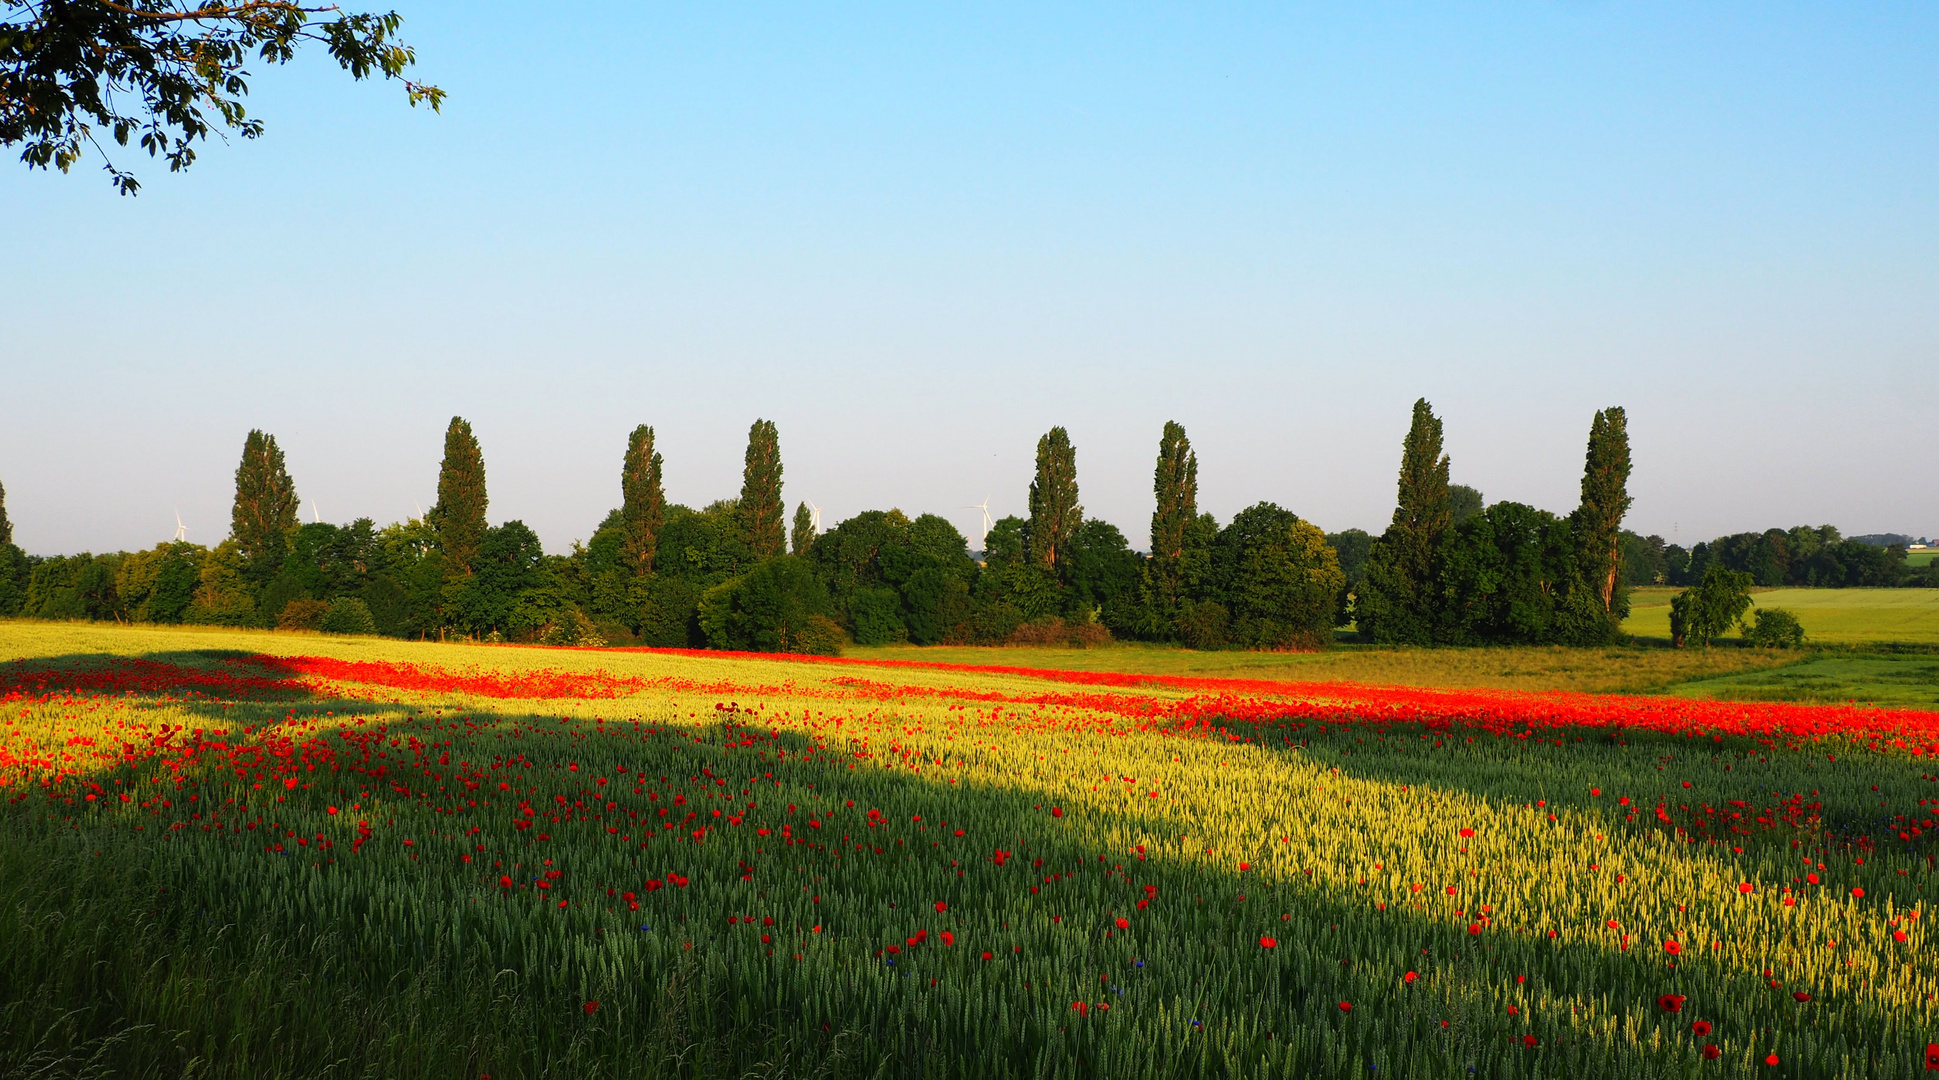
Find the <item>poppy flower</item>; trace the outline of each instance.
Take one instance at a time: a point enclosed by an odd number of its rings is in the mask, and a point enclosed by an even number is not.
[[[1077,1001],[1072,1004],[1073,1010],[1077,1012],[1080,1016],[1088,1016],[1088,1006],[1086,1002],[1082,1001]]]
[[[1238,869],[1242,872],[1248,871],[1250,867],[1249,863],[1245,862],[1241,862]]]
[[[1939,1042],[1927,1046],[1925,1052],[1925,1067],[1927,1071],[1939,1071]]]
[[[1120,930],[1128,929],[1129,923],[1128,919],[1123,917],[1116,918],[1116,927]]]
[[[1742,882],[1738,887],[1739,892],[1743,894],[1748,894],[1754,891],[1754,885],[1749,882]]]
[[[981,959],[988,961],[993,959],[993,953],[989,951],[986,951],[981,954]]]
[[[510,889],[513,885],[513,880],[507,875],[501,875],[499,882],[501,888]]]
[[[941,940],[945,946],[953,946],[954,942],[954,937],[953,932],[947,931],[943,931],[940,935]]]
[[[1668,940],[1663,943],[1663,950],[1670,955],[1680,955],[1682,949],[1681,944],[1673,940]]]
[[[1713,1044],[1705,1044],[1702,1049],[1702,1053],[1705,1058],[1709,1060],[1714,1060],[1721,1056],[1721,1050]]]
[[[1051,810],[1051,815],[1055,818],[1061,818],[1063,815],[1061,808],[1053,806]]]
[[[945,913],[948,909],[947,904],[941,901],[937,901],[934,905],[934,910],[938,913]]]
[[[1895,942],[1904,943],[1907,939],[1907,932],[1901,929],[1893,932],[1893,938]]]
[[[1350,1013],[1353,1007],[1351,1003],[1346,1001],[1340,1001],[1338,1007],[1344,1013]]]
[[[1413,984],[1418,978],[1417,972],[1410,970],[1401,977],[1404,984]]]
[[[1778,1055],[1773,1052],[1766,1056],[1763,1063],[1767,1066],[1777,1066],[1780,1062]]]
[[[1686,996],[1665,994],[1659,997],[1656,1002],[1663,1011],[1673,1013],[1680,1012],[1686,999]]]
[[[1468,928],[1468,932],[1472,935],[1477,936],[1481,934],[1482,928],[1479,923],[1471,923]]]
[[[1259,943],[1262,948],[1270,949],[1276,947],[1277,943],[1275,938],[1268,936],[1260,936]]]
[[[1795,1001],[1799,1003],[1808,1003],[1811,999],[1811,995],[1805,992],[1797,991],[1792,994]]]
[[[1691,1028],[1693,1034],[1700,1037],[1709,1035],[1712,1030],[1712,1025],[1706,1021],[1699,1020],[1692,1023]]]
[[[1853,887],[1850,891],[1853,898],[1862,899],[1865,895],[1865,890],[1861,887]]]
[[[1528,1034],[1523,1036],[1522,1041],[1525,1047],[1534,1048],[1539,1045],[1539,1041],[1535,1035]]]
[[[583,1003],[583,1010],[587,1015],[591,1015],[595,1013],[599,1007],[599,1003],[595,1000],[589,1000]]]
[[[1471,828],[1461,828],[1459,832],[1460,837],[1464,839],[1471,838],[1475,835],[1475,830]]]

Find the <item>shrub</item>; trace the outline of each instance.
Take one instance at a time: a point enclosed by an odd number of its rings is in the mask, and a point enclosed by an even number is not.
[[[551,646],[604,647],[607,643],[591,620],[576,608],[571,608],[544,628],[539,637],[539,644]]]
[[[1761,647],[1788,648],[1803,646],[1805,634],[1795,613],[1783,608],[1764,608],[1756,611],[1752,622],[1746,627],[1744,637],[1750,644]]]
[[[1699,585],[1683,591],[1672,598],[1670,617],[1673,644],[1681,648],[1688,638],[1706,646],[1740,620],[1751,605],[1750,588],[1754,580],[1749,573],[1729,570],[1718,564],[1711,564]]]
[[[1181,643],[1193,649],[1216,649],[1225,647],[1229,640],[1228,631],[1229,619],[1226,607],[1214,601],[1196,601],[1188,600],[1181,603],[1176,625]]]
[[[1005,640],[1006,644],[1020,646],[1062,646],[1086,648],[1107,643],[1113,639],[1107,627],[1095,622],[1074,623],[1052,616],[1025,623],[1015,628]]]
[[[332,607],[326,602],[305,598],[290,599],[281,606],[276,617],[276,628],[280,630],[317,630]]]
[[[327,633],[355,635],[375,635],[378,631],[373,614],[362,599],[354,597],[342,597],[330,602],[318,628]]]

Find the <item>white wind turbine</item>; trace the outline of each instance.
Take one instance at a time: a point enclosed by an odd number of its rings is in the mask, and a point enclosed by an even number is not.
[[[175,513],[177,520],[177,529],[173,538],[175,542],[185,542],[187,539],[188,531],[179,514],[179,509]]]
[[[979,546],[985,545],[987,539],[987,535],[993,524],[988,505],[990,499],[987,495],[982,503],[964,507],[971,509],[977,509],[981,512],[982,524],[982,532],[979,538]]]
[[[821,510],[812,500],[803,500],[810,512],[812,532],[818,537],[821,533]]]
[[[313,518],[313,523],[320,523],[320,516],[315,499],[312,500]]]

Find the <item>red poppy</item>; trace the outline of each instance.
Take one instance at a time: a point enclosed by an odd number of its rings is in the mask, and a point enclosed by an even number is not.
[[[1116,927],[1120,930],[1128,929],[1129,923],[1128,919],[1123,917],[1116,918]]]
[[[1539,1045],[1539,1041],[1535,1035],[1528,1034],[1523,1036],[1522,1041],[1524,1045],[1529,1048],[1534,1048]]]
[[[583,1010],[587,1015],[591,1015],[595,1013],[599,1007],[599,1003],[595,1000],[589,1000],[583,1003]]]
[[[993,955],[992,952],[986,951],[981,954],[981,959],[987,961],[993,959]]]
[[[1780,1062],[1778,1055],[1774,1052],[1766,1056],[1763,1063],[1768,1066],[1777,1066]]]
[[[1051,811],[1051,815],[1056,818],[1061,818],[1063,815],[1061,808],[1053,806]]]
[[[1077,1001],[1072,1004],[1073,1010],[1077,1012],[1080,1016],[1088,1016],[1088,1006],[1086,1002],[1082,1001]]]
[[[1710,1060],[1714,1060],[1721,1056],[1721,1050],[1713,1044],[1706,1044],[1702,1049],[1702,1053],[1705,1058]]]
[[[934,905],[934,909],[938,914],[948,911],[947,903],[938,900]]]
[[[1895,942],[1904,943],[1907,939],[1907,932],[1901,929],[1894,931],[1892,936]]]
[[[1686,999],[1686,996],[1665,994],[1659,997],[1656,1002],[1663,1011],[1673,1013],[1680,1012]]]
[[[1276,947],[1277,943],[1276,939],[1269,936],[1260,936],[1259,943],[1262,948],[1270,949]]]
[[[1465,839],[1472,838],[1475,834],[1475,830],[1471,828],[1461,828],[1459,832],[1460,837]]]
[[[1700,1037],[1709,1035],[1712,1030],[1712,1025],[1706,1021],[1699,1020],[1692,1023],[1691,1028],[1693,1034]]]
[[[940,935],[941,940],[945,946],[953,946],[954,942],[954,937],[953,932],[947,931],[943,931]]]
[[[1403,984],[1411,984],[1417,980],[1418,976],[1417,972],[1409,970],[1402,977]]]
[[[500,875],[499,883],[502,888],[510,889],[513,885],[513,880],[507,875]]]
[[[1862,899],[1866,893],[1862,887],[1853,887],[1851,890],[1851,895],[1855,898]]]
[[[1350,1002],[1344,1001],[1340,1001],[1338,1008],[1344,1013],[1350,1013],[1353,1007]]]
[[[1939,1071],[1939,1042],[1927,1046],[1925,1052],[1925,1067],[1927,1071]]]
[[[1799,991],[1793,993],[1793,999],[1799,1003],[1807,1003],[1812,999],[1809,993]]]
[[[1472,935],[1478,936],[1482,931],[1482,926],[1478,923],[1471,923],[1468,928],[1468,932]]]
[[[1245,862],[1241,862],[1238,869],[1242,872],[1248,871],[1250,868],[1249,863]]]
[[[1738,887],[1740,893],[1744,894],[1748,894],[1754,891],[1754,885],[1749,882],[1742,882]]]
[[[1668,940],[1663,943],[1663,950],[1670,955],[1680,955],[1682,949],[1681,944],[1673,940]]]

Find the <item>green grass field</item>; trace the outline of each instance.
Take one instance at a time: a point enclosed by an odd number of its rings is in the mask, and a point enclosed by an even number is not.
[[[1939,1013],[1925,893],[1932,877],[1934,718],[1629,698],[1542,698],[1501,690],[1203,684],[741,657],[421,644],[310,635],[0,622],[0,1076],[489,1077],[1896,1077],[1922,1076]],[[1454,679],[1465,663],[1563,672],[1560,658],[1450,654],[1422,662]],[[1329,670],[1300,658],[1224,658],[1234,676]],[[1046,657],[1186,665],[1205,659],[1121,648]],[[1395,673],[1401,661],[1348,655],[1342,671]],[[1614,669],[1629,653],[1612,649],[1584,662]]]
[[[1753,591],[1754,606],[1784,608],[1797,613],[1810,643],[1833,645],[1870,645],[1898,643],[1939,646],[1939,589],[1832,589],[1778,588]],[[1668,640],[1669,600],[1679,589],[1650,587],[1633,591],[1631,615],[1622,628],[1636,637]]]

